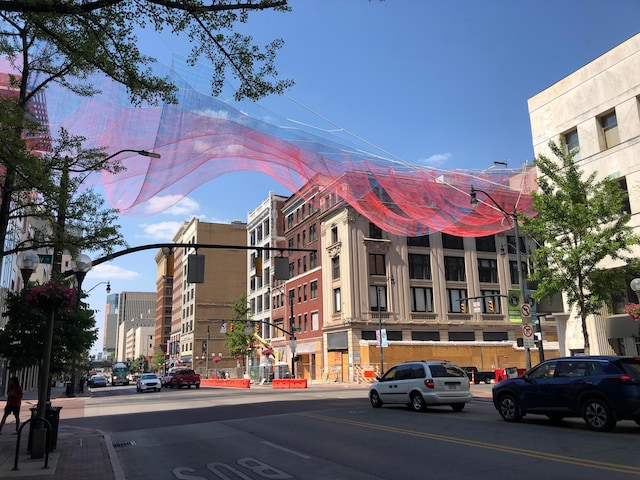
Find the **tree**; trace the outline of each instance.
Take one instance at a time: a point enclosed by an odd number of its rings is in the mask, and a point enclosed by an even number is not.
[[[164,366],[165,362],[165,355],[161,349],[155,349],[152,357],[149,363],[150,370],[156,372],[162,370]]]
[[[0,350],[6,358],[10,358],[10,367],[12,371],[40,365],[42,360],[43,341],[46,336],[47,314],[25,302],[23,295],[13,292],[7,292],[7,309],[2,315],[9,318],[4,328],[0,332]],[[73,363],[83,356],[91,347],[96,340],[98,331],[95,327],[95,310],[72,308],[58,312],[54,324],[54,330],[50,371],[52,376],[71,372]]]
[[[137,358],[132,361],[129,370],[133,373],[143,373],[149,371],[149,363],[147,358],[143,355],[139,355]]]
[[[225,345],[228,349],[231,356],[244,358],[248,353],[250,345],[253,339],[254,328],[249,321],[249,314],[250,310],[247,304],[246,294],[242,294],[241,296],[231,308],[235,314],[233,318],[229,321],[229,326],[227,327]],[[250,326],[249,333],[246,333],[246,326],[248,322]],[[230,328],[233,323],[234,329]]]
[[[538,301],[558,293],[564,293],[571,308],[575,308],[581,320],[585,354],[589,354],[590,344],[587,326],[587,316],[601,312],[602,306],[611,304],[612,295],[626,290],[626,277],[615,269],[607,268],[604,262],[629,261],[628,254],[632,246],[640,244],[640,238],[629,225],[630,215],[625,209],[627,195],[615,178],[607,177],[597,181],[595,172],[583,180],[583,173],[574,160],[577,150],[567,152],[567,145],[550,142],[549,147],[556,159],[552,159],[540,154],[534,162],[540,173],[538,179],[539,191],[532,194],[533,208],[537,213],[536,217],[524,219],[522,232],[538,242],[539,247],[532,252],[533,272],[530,278],[539,281],[535,296]]]
[[[50,80],[68,82],[68,76],[83,73],[101,72],[127,87],[132,99],[152,101],[161,98],[167,101],[174,101],[175,86],[166,78],[155,75],[150,66],[156,61],[139,50],[136,32],[150,25],[157,31],[170,30],[175,36],[187,34],[193,46],[188,60],[193,66],[202,56],[213,64],[212,94],[219,95],[228,72],[240,82],[235,97],[255,99],[275,93],[281,93],[293,83],[289,80],[276,80],[278,75],[274,65],[276,53],[283,43],[281,39],[276,39],[262,48],[253,44],[253,37],[236,32],[239,25],[247,22],[251,13],[262,11],[290,12],[287,0],[273,0],[225,2],[209,2],[201,0],[180,0],[169,2],[162,0],[133,1],[129,0],[97,0],[91,1],[61,0],[19,0],[15,1],[0,1],[0,19],[4,21],[4,53],[12,54],[16,51],[12,44],[23,44],[42,43],[47,45],[47,58],[41,59],[47,67],[57,63],[60,77]]]

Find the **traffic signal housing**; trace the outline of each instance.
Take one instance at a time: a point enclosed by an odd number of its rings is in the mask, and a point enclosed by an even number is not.
[[[234,323],[230,323],[230,333],[233,333],[234,331]]]
[[[493,313],[495,312],[494,303],[492,299],[489,299],[488,302],[488,306],[489,312]]]
[[[466,304],[464,301],[462,303],[461,301],[460,307],[461,313],[465,314],[467,313]]]

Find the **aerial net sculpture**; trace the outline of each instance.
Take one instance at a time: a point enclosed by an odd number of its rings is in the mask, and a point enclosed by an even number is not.
[[[536,186],[534,169],[526,166],[520,169],[494,168],[483,171],[447,170],[409,164],[329,124],[318,126],[304,120],[284,118],[263,107],[260,102],[236,102],[229,96],[213,98],[204,85],[198,85],[198,78],[185,80],[190,74],[186,68],[179,72],[174,65],[168,73],[179,88],[177,104],[132,106],[123,87],[106,80],[95,81],[103,93],[91,98],[73,98],[68,92],[52,87],[47,92],[47,104],[52,132],[59,126],[88,139],[87,146],[104,147],[109,154],[125,149],[153,150],[162,156],[158,159],[131,154],[117,155],[127,170],[116,175],[103,174],[101,179],[109,204],[125,215],[144,216],[159,213],[153,209],[154,197],[171,197],[177,202],[201,185],[233,172],[252,171],[269,175],[285,188],[315,202],[322,198],[334,198],[349,205],[383,230],[396,235],[419,236],[438,231],[460,236],[487,236],[512,228],[512,212],[532,216],[530,193]],[[479,205],[474,209],[470,202],[471,186],[490,195],[478,194]]]

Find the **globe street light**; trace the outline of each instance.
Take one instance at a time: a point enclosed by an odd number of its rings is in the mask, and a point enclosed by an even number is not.
[[[27,286],[30,278],[36,269],[39,262],[39,257],[34,251],[29,251],[24,253],[18,257],[17,264],[22,276],[23,286],[22,293],[26,293]]]
[[[637,297],[639,302],[640,302],[640,278],[634,278],[630,283],[630,287],[635,293]]]
[[[521,259],[520,239],[519,224],[515,206],[512,214],[508,213],[496,200],[492,198],[490,194],[482,190],[476,189],[471,185],[470,200],[471,206],[475,209],[478,204],[477,193],[479,192],[485,195],[505,217],[508,221],[512,220],[514,231],[516,247],[516,257],[520,291],[520,305],[524,304],[526,297],[526,292],[527,288],[525,275],[523,273]],[[531,369],[531,358],[530,347],[525,346],[525,360],[527,369]]]
[[[92,266],[92,262],[89,256],[83,254],[79,254],[76,258],[75,262],[75,266],[73,270],[76,279],[77,285],[78,294],[77,296],[76,307],[80,307],[80,302],[82,294],[82,284],[86,275]]]

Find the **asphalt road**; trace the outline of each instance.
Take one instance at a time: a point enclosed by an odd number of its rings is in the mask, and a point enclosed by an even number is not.
[[[371,408],[364,387],[328,387],[290,391],[255,388],[244,390],[207,388],[139,394],[131,387],[107,388],[93,393],[81,410],[68,409],[66,423],[100,428],[110,433],[127,479],[247,480],[270,479],[387,479],[391,480],[412,478],[484,480],[517,476],[519,480],[538,479],[621,479],[640,477],[640,428],[632,422],[621,422],[614,433],[589,432],[579,418],[554,425],[544,418],[528,417],[520,425],[503,422],[488,399],[474,400],[459,414],[446,407],[430,408],[427,412],[417,413],[402,407]]]

